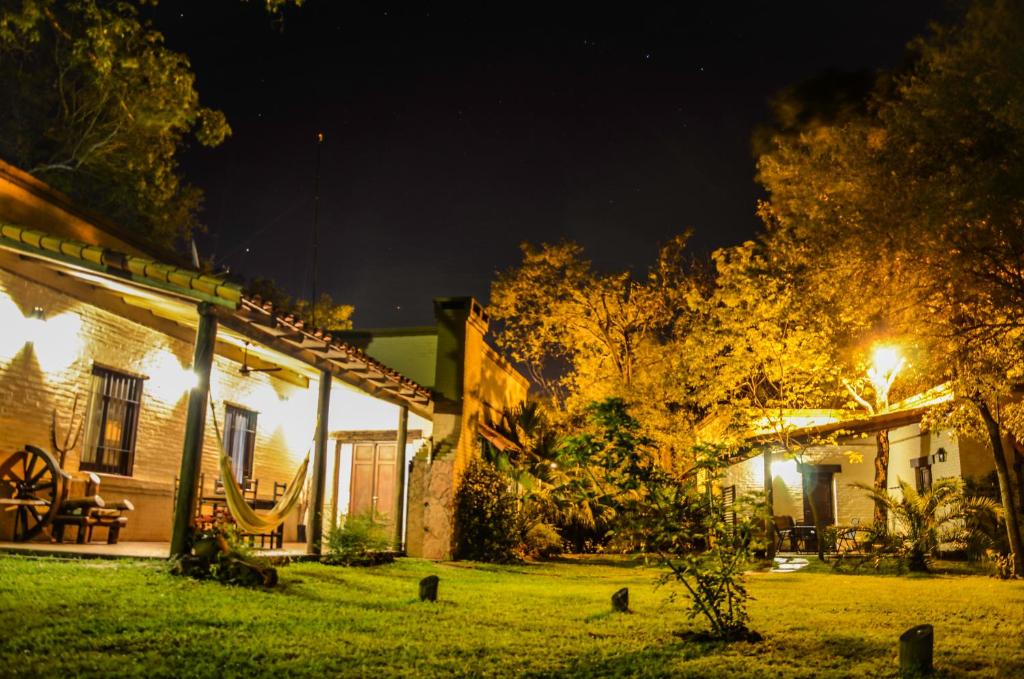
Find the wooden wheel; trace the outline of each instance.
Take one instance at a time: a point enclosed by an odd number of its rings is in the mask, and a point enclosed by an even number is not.
[[[50,523],[58,508],[62,478],[58,464],[49,453],[33,446],[27,445],[24,450],[17,451],[0,465],[0,505],[8,512],[14,512],[14,525],[12,536],[14,541],[25,541],[31,539]]]

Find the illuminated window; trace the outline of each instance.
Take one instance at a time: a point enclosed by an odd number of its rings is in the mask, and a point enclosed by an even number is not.
[[[80,468],[85,471],[92,471],[132,476],[139,408],[144,378],[129,375],[94,365],[92,379],[87,436]]]
[[[232,463],[232,469],[237,481],[244,484],[248,480],[252,478],[254,449],[256,435],[257,413],[246,409],[228,404],[225,409],[225,446]]]

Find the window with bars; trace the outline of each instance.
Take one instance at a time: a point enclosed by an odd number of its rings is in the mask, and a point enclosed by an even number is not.
[[[139,410],[144,378],[125,374],[104,367],[94,366],[91,389],[89,416],[86,442],[80,466],[81,470],[132,476]]]
[[[231,404],[225,406],[225,444],[226,450],[232,462],[232,469],[237,480],[244,484],[247,479],[251,479],[253,474],[253,462],[257,420],[257,413]]]
[[[724,510],[724,517],[725,521],[728,525],[735,526],[737,522],[736,507],[736,485],[722,487],[722,502]]]

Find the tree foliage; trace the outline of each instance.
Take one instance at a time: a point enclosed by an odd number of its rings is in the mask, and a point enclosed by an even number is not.
[[[917,365],[933,384],[948,381],[957,397],[944,418],[961,433],[989,438],[993,449],[1011,546],[1019,571],[1022,550],[1015,498],[1009,483],[1003,439],[1008,435],[1021,436],[1015,389],[1021,380],[1024,289],[1024,96],[1019,85],[1024,77],[1024,59],[1019,48],[1024,35],[1024,7],[1004,0],[979,0],[971,5],[961,23],[935,29],[931,35],[913,42],[914,60],[909,68],[881,82],[864,111],[800,133],[776,135],[771,150],[759,157],[759,177],[769,191],[771,201],[762,209],[774,237],[794,242],[825,261],[841,307],[857,310],[857,295],[885,312],[879,324],[894,335],[913,339],[927,357]]]
[[[201,203],[201,191],[183,181],[176,156],[189,138],[207,146],[216,146],[231,132],[221,112],[201,106],[188,58],[165,47],[162,35],[141,18],[135,3],[91,0],[26,0],[5,4],[0,20],[0,75],[8,102],[0,116],[0,155],[108,217],[167,245],[175,238],[187,238],[198,225],[197,212]]]

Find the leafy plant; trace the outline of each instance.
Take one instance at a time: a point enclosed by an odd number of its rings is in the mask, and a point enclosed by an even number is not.
[[[330,564],[350,566],[354,565],[373,565],[393,561],[393,554],[385,551],[389,546],[389,537],[383,525],[374,522],[370,516],[351,515],[346,517],[343,523],[330,531],[326,540],[327,554],[321,561]]]
[[[502,563],[516,561],[519,557],[517,552],[520,545],[520,520],[516,496],[509,488],[508,480],[489,463],[481,459],[473,459],[467,467],[455,496],[454,510],[455,526],[455,558]]]
[[[729,641],[761,639],[760,635],[750,629],[746,604],[748,599],[743,573],[754,549],[759,547],[756,536],[761,533],[764,521],[762,500],[752,497],[738,498],[728,513],[723,497],[713,490],[726,464],[720,450],[715,447],[699,447],[694,450],[695,473],[683,478],[661,472],[649,479],[651,509],[640,528],[646,535],[646,542],[668,572],[659,580],[663,583],[674,582],[683,587],[690,599],[689,618],[703,618],[708,624],[710,637]]]
[[[966,495],[959,479],[942,479],[935,481],[931,488],[922,492],[899,478],[899,496],[891,495],[888,491],[857,483],[876,504],[884,508],[892,522],[890,533],[894,546],[910,571],[925,572],[929,570],[929,562],[943,545],[963,549],[969,544],[992,535],[1002,509],[995,501],[987,497]]]
[[[267,559],[256,556],[254,552],[246,543],[235,525],[222,523],[210,530],[198,533],[194,536],[192,554],[173,560],[171,569],[172,573],[200,579],[213,579],[226,584],[272,587],[276,585],[278,580],[277,572]]]
[[[557,529],[549,524],[543,523],[537,523],[529,528],[525,533],[523,540],[523,549],[527,555],[537,558],[546,559],[559,555],[563,550],[562,538]]]

